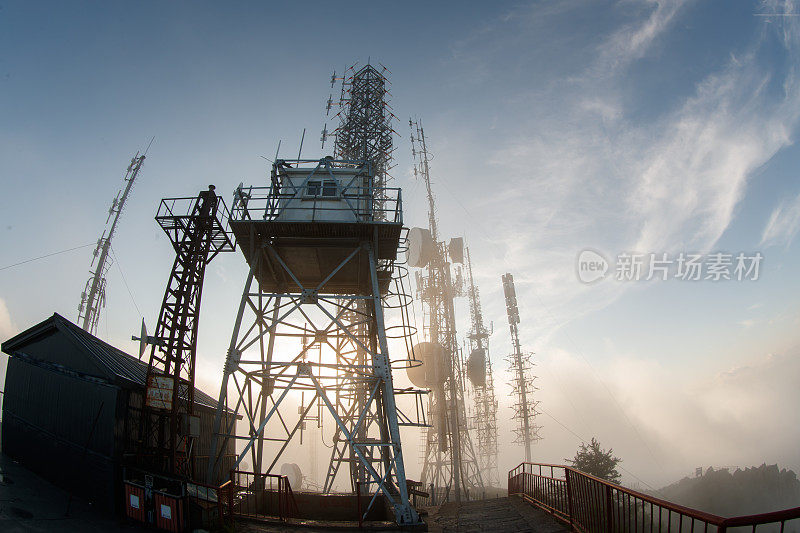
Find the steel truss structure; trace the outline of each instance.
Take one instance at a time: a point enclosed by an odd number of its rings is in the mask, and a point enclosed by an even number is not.
[[[472,426],[476,429],[479,461],[483,482],[490,487],[500,487],[500,480],[497,461],[498,450],[497,431],[497,424],[496,420],[498,404],[495,394],[492,367],[489,351],[488,341],[490,333],[484,322],[479,293],[474,281],[473,272],[469,248],[466,248],[466,255],[469,278],[469,285],[468,292],[472,329],[467,335],[470,351],[470,360],[476,355],[476,362],[483,362],[483,385],[473,383],[474,389],[475,413]]]
[[[347,68],[341,78],[341,95],[338,103],[339,111],[334,118],[338,118],[339,122],[333,133],[335,137],[334,150],[338,160],[370,161],[374,174],[376,216],[378,220],[384,220],[385,215],[384,208],[389,200],[384,192],[391,178],[388,172],[391,167],[393,144],[392,114],[388,102],[388,80],[385,66],[380,69],[368,64],[357,69],[355,65]],[[338,426],[333,437],[333,446],[323,489],[327,493],[333,490],[335,480],[343,464],[347,466],[352,491],[369,485],[369,473],[355,455]],[[369,392],[363,384],[353,384],[352,389],[342,397],[342,401],[337,407],[338,415],[347,427],[357,430],[359,439],[366,438],[369,426],[377,421],[377,413],[366,408]],[[350,325],[353,332],[359,339],[365,339],[367,334],[363,321],[358,318],[368,314],[367,301],[359,300],[343,317]],[[367,352],[355,345],[353,354],[358,365],[368,364]],[[367,412],[364,423],[357,425],[357,413]],[[401,299],[405,291],[400,287],[396,295]],[[337,79],[335,73],[332,77],[332,87]],[[329,98],[328,111],[333,101]]]
[[[92,267],[96,259],[97,264],[90,277],[81,296],[81,300],[78,311],[78,322],[83,329],[95,336],[101,309],[105,306],[106,274],[111,262],[109,255],[112,240],[119,220],[127,199],[145,159],[146,155],[139,155],[138,151],[127,168],[124,178],[125,186],[124,191],[120,190],[109,208],[106,225],[113,215],[113,221],[107,234],[104,231],[93,252]]]
[[[371,162],[375,177],[376,192],[384,190],[388,185],[391,178],[388,171],[392,169],[393,136],[396,132],[391,128],[394,117],[388,102],[388,90],[389,80],[385,75],[387,70],[384,66],[379,69],[372,65],[368,64],[358,69],[354,66],[348,67],[341,78],[332,77],[332,86],[337,79],[341,81],[341,95],[338,103],[340,110],[334,118],[339,118],[339,124],[333,132],[335,136],[335,152],[337,159],[366,160]],[[379,208],[386,199],[378,192],[375,199],[376,204]],[[323,145],[327,134],[323,132]],[[332,103],[329,98],[329,110]]]
[[[399,427],[418,424],[398,410],[395,396],[407,392],[417,396],[419,391],[398,391],[393,386],[384,313],[384,298],[388,296],[402,231],[402,207],[400,190],[376,186],[370,161],[324,159],[320,160],[279,160],[272,166],[271,185],[238,190],[230,224],[250,268],[244,287],[225,364],[212,444],[214,453],[209,464],[209,480],[228,476],[221,471],[220,455],[228,439],[236,439],[241,448],[234,469],[246,458],[251,459],[256,476],[273,472],[289,446],[298,442],[306,421],[317,421],[324,415],[335,423],[334,451],[325,484],[330,489],[343,463],[350,465],[352,472],[364,472],[364,491],[371,495],[364,517],[381,494],[393,506],[398,524],[418,524],[419,516],[409,501]],[[226,408],[244,418],[240,426]]]
[[[522,351],[519,337],[518,325],[520,320],[513,277],[510,273],[505,273],[502,278],[513,352],[505,358],[509,364],[509,371],[512,375],[511,384],[516,400],[512,407],[514,412],[513,419],[518,420],[518,425],[515,429],[515,443],[524,445],[526,462],[531,462],[531,444],[541,439],[538,433],[540,428],[535,422],[535,417],[539,414],[537,407],[539,403],[533,396],[537,388],[534,383],[536,377],[531,373],[533,365],[532,360],[532,353]]]
[[[140,466],[189,479],[193,476],[191,456],[193,438],[199,434],[199,419],[193,416],[196,346],[202,290],[206,265],[220,252],[234,250],[235,245],[226,229],[227,211],[223,200],[214,193],[214,186],[194,197],[170,198],[161,200],[156,219],[171,241],[176,255],[167,285],[154,335],[148,365],[145,395],[139,438],[140,445],[139,456]]]
[[[425,182],[428,204],[429,230],[433,245],[433,249],[423,275],[418,276],[418,296],[422,301],[426,316],[424,328],[425,338],[434,345],[439,345],[443,348],[445,377],[443,382],[435,388],[429,398],[428,416],[434,426],[423,433],[425,452],[421,480],[425,486],[433,485],[436,500],[442,497],[446,500],[452,495],[456,501],[478,495],[484,485],[471,437],[469,433],[464,394],[465,387],[464,370],[458,343],[455,323],[454,298],[462,294],[460,286],[452,277],[448,245],[440,240],[429,168],[430,157],[423,128],[419,123],[409,120],[413,153],[415,161],[414,174]]]

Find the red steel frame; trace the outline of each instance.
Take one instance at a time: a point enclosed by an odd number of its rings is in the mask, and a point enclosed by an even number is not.
[[[749,527],[754,531],[759,524],[779,524],[781,533],[787,521],[800,519],[800,507],[762,514],[726,518],[685,507],[623,487],[584,473],[567,466],[541,463],[522,463],[508,473],[508,493],[520,495],[524,500],[549,512],[581,533],[618,532],[631,533],[684,531],[709,533],[709,526],[716,528],[716,533],[724,533],[728,528]]]

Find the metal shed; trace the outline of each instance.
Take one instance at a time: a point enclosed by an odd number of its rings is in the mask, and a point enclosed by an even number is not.
[[[36,473],[75,494],[86,498],[107,511],[117,510],[122,498],[122,467],[127,456],[136,450],[139,420],[147,368],[146,364],[95,337],[57,313],[46,320],[2,343],[2,351],[9,355],[3,406],[2,448],[4,453]],[[199,469],[205,467],[210,446],[210,432],[217,401],[201,391],[195,390],[195,411],[200,416],[201,434],[195,445],[195,463]],[[233,460],[234,451],[232,442],[225,454]],[[195,471],[198,478],[205,473]]]

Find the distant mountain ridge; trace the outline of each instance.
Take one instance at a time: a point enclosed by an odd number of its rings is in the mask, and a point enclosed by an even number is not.
[[[711,467],[701,476],[693,478],[687,477],[656,492],[656,496],[675,503],[725,517],[762,513],[800,506],[800,481],[794,471],[778,468],[777,464],[771,465],[762,464],[761,466],[738,469],[732,473],[727,469],[715,470]]]

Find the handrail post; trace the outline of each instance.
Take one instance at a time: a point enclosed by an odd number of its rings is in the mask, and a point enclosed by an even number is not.
[[[360,530],[363,526],[362,503],[361,500],[361,484],[360,480],[356,480],[357,503],[359,528]]]
[[[606,483],[606,503],[607,525],[606,530],[610,533],[612,533],[613,529],[613,510],[612,487]],[[624,519],[627,520],[627,517]]]
[[[234,474],[232,471],[230,475],[231,479],[231,484],[227,492],[228,500],[228,506],[229,516],[232,522],[233,521],[234,513],[234,492],[236,489],[236,485],[234,481]]]
[[[279,516],[282,521],[284,520],[283,497],[283,489],[284,481],[282,477],[278,477],[278,500]]]
[[[225,523],[224,512],[224,506],[223,499],[225,492],[221,484],[216,491],[217,497],[217,510],[219,521],[219,526],[223,528]]]
[[[570,478],[570,470],[567,468],[565,468],[565,475],[567,491],[568,515],[569,522],[571,530],[575,530],[574,524],[573,509],[573,505],[572,488]]]

